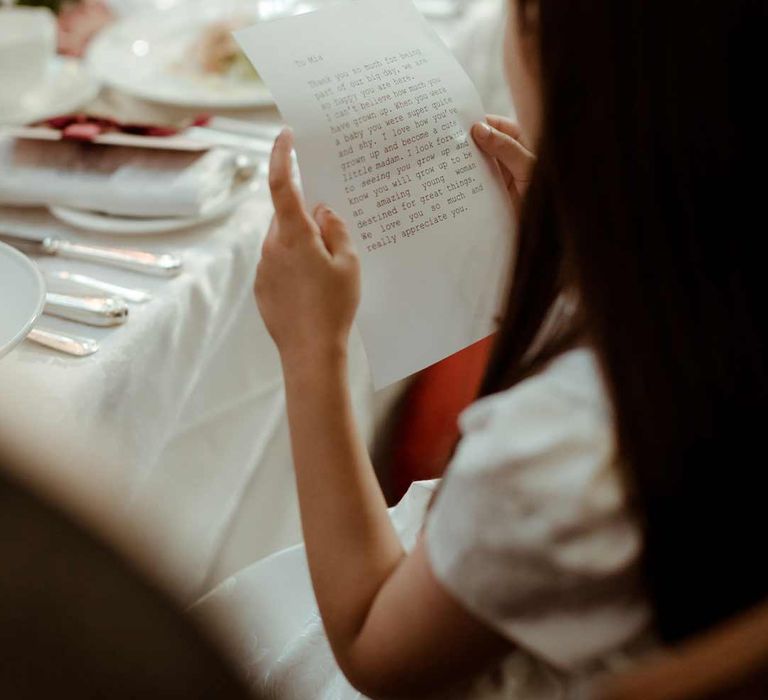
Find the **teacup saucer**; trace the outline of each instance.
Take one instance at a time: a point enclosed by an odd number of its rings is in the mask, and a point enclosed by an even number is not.
[[[96,97],[99,89],[98,84],[77,59],[53,57],[45,78],[37,88],[25,95],[13,105],[7,105],[0,102],[0,125],[22,125],[74,111]]]

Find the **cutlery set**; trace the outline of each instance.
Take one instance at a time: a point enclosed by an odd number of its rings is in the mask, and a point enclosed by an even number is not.
[[[84,294],[47,293],[43,313],[90,326],[107,327],[122,325],[127,321],[129,314],[128,303],[139,304],[149,301],[152,297],[148,292],[117,285],[80,274],[59,271],[45,274],[49,282],[53,280],[72,284],[83,290]],[[52,237],[27,237],[0,231],[0,241],[28,254],[52,256],[89,262],[165,278],[177,275],[181,271],[182,262],[179,257],[166,253],[160,254],[128,249],[86,245]],[[35,343],[66,354],[79,357],[91,355],[98,351],[99,345],[95,340],[35,327],[26,338]]]
[[[147,291],[118,285],[86,275],[63,271],[43,272],[50,289],[66,288],[68,293],[48,292],[42,313],[93,327],[109,327],[123,325],[129,318],[129,305],[147,303],[152,297]],[[180,273],[183,261],[176,255],[115,247],[83,244],[54,236],[30,236],[0,229],[0,241],[30,256],[47,256],[90,263],[160,277],[170,278]],[[239,120],[215,117],[204,127],[190,127],[185,132],[185,138],[212,146],[232,148],[239,152],[236,163],[238,180],[244,180],[256,177],[270,152],[273,140],[280,130],[272,126],[261,126]],[[35,327],[27,336],[28,340],[66,354],[81,357],[98,352],[99,346],[96,340]],[[75,287],[76,291],[69,292],[69,286]]]

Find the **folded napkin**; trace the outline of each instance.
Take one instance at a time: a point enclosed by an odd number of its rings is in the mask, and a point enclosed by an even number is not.
[[[0,138],[0,204],[23,206],[46,205],[61,205],[125,216],[150,217],[199,216],[224,201],[231,192],[237,170],[235,153],[224,149],[213,149],[202,153],[100,145],[70,141],[39,141],[22,139]]]

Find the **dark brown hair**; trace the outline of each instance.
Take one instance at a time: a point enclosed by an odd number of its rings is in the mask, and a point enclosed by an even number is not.
[[[645,532],[645,577],[663,639],[674,641],[695,633],[767,596],[768,580],[762,554],[765,447],[763,435],[768,393],[764,260],[758,249],[765,233],[766,101],[760,92],[765,82],[764,42],[768,32],[768,3],[756,0],[620,0],[538,0],[536,16],[544,112],[539,157],[522,215],[519,248],[509,303],[483,389],[484,394],[513,385],[581,334],[595,350],[613,405],[619,456],[631,502]],[[531,352],[552,305],[565,289],[579,298],[579,322],[560,324],[553,341]]]

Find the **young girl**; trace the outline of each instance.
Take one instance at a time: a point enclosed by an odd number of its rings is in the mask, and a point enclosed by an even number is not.
[[[267,671],[277,697],[314,698],[371,697],[561,697],[587,678],[655,644],[680,640],[758,602],[768,591],[765,568],[752,541],[761,526],[762,427],[768,382],[765,313],[758,301],[764,264],[746,236],[762,224],[763,178],[753,177],[766,162],[766,101],[757,97],[768,4],[753,1],[511,0],[505,62],[521,126],[494,116],[471,130],[478,147],[498,162],[521,220],[518,252],[509,301],[481,399],[460,418],[463,438],[422,530],[423,505],[413,493],[391,520],[353,419],[346,382],[345,348],[359,297],[358,264],[344,221],[322,205],[310,214],[290,178],[291,133],[284,131],[275,144],[269,177],[277,216],[265,242],[255,284],[259,308],[281,354],[308,565],[322,626],[309,624]],[[279,557],[263,565],[274,583],[298,570]],[[226,597],[246,578],[234,579],[218,595]]]

